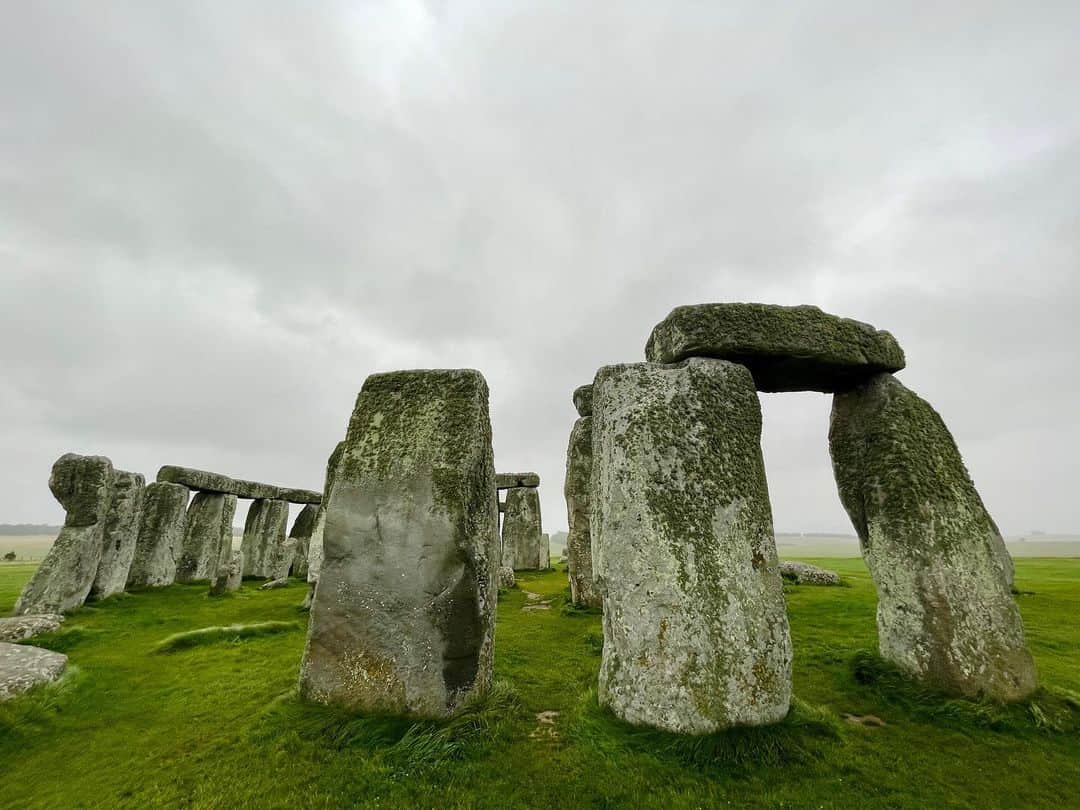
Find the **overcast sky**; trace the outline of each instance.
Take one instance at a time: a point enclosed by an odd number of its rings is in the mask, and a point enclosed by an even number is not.
[[[163,463],[190,465],[286,485],[321,488],[326,456],[343,434],[357,392],[370,372],[416,367],[476,367],[489,380],[497,468],[540,472],[546,529],[566,528],[562,470],[574,413],[569,394],[604,364],[640,360],[648,333],[675,305],[713,301],[809,303],[892,330],[908,354],[902,380],[940,409],[1002,530],[1080,531],[1080,2],[791,3],[523,2],[57,2],[0,0],[0,522],[61,522],[63,513],[46,488],[50,465],[62,452],[98,453],[151,479]],[[763,395],[765,455],[778,531],[852,531],[835,492],[827,450],[828,397],[820,394]]]

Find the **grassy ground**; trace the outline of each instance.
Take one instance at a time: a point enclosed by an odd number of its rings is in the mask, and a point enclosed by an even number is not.
[[[796,807],[1065,807],[1080,797],[1080,736],[1029,729],[990,731],[953,719],[920,719],[851,675],[854,654],[875,647],[873,588],[860,560],[832,560],[826,563],[844,575],[849,588],[790,587],[787,594],[796,656],[794,686],[804,708],[840,732],[800,737],[798,725],[782,731],[800,745],[766,751],[759,738],[727,747],[739,754],[718,765],[654,737],[632,735],[597,711],[589,701],[599,663],[599,616],[562,611],[565,574],[521,575],[518,588],[500,598],[496,669],[500,698],[450,730],[341,716],[299,703],[292,696],[303,640],[302,585],[260,593],[251,583],[233,597],[211,600],[199,584],[118,597],[70,616],[63,630],[35,642],[68,653],[77,669],[60,687],[0,706],[0,808],[133,807],[632,807],[773,806]],[[1043,682],[1080,693],[1080,560],[1018,560],[1019,600]],[[0,615],[6,614],[32,567],[0,566]],[[884,727],[854,726],[839,720],[843,713],[879,716]],[[217,628],[164,646],[167,637],[203,628]],[[231,626],[275,622],[274,629],[234,631]],[[548,609],[523,610],[547,601]]]

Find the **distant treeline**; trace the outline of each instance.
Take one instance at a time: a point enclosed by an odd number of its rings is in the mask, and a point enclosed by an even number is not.
[[[42,524],[0,524],[0,536],[35,536],[39,535],[44,536],[55,535],[59,533],[61,527]]]

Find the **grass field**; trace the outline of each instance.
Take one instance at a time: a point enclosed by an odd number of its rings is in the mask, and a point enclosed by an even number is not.
[[[853,678],[851,662],[858,651],[875,649],[874,592],[861,560],[829,560],[850,588],[790,587],[787,594],[795,650],[794,685],[798,697],[837,731],[805,738],[795,747],[768,748],[768,737],[735,738],[729,759],[702,762],[658,738],[636,736],[603,717],[589,702],[599,664],[600,616],[562,610],[565,574],[521,575],[518,588],[500,596],[496,667],[499,697],[453,728],[343,715],[298,703],[293,695],[306,615],[297,610],[305,586],[260,592],[249,582],[237,595],[212,601],[199,584],[117,597],[71,615],[61,631],[33,642],[66,652],[77,669],[59,685],[0,706],[0,808],[132,807],[455,807],[513,808],[769,806],[774,807],[1070,807],[1080,798],[1080,734],[1047,731],[1032,723],[994,729],[973,724],[965,713],[917,713]],[[1080,560],[1017,560],[1018,597],[1043,683],[1080,693]],[[0,615],[9,611],[32,566],[0,565]],[[840,720],[842,713],[879,716],[883,727],[852,725]],[[523,610],[546,600],[550,609]]]

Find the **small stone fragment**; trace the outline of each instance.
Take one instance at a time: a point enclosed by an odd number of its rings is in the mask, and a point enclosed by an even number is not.
[[[828,314],[813,306],[787,306],[741,303],[718,303],[677,307],[653,330],[646,347],[646,359],[652,362],[673,363],[692,357],[712,357],[742,364],[750,369],[758,391],[793,391],[812,390],[830,392],[845,390],[879,372],[901,370],[905,365],[904,355],[893,335],[861,322]]]
[[[27,645],[0,642],[0,702],[10,699],[36,686],[56,681],[64,672],[68,659],[66,655],[41,648]]]
[[[290,581],[286,578],[279,578],[268,581],[260,586],[260,590],[267,590],[278,589],[288,587]]]
[[[151,483],[146,487],[143,514],[134,554],[128,577],[127,587],[158,587],[170,585],[175,581],[176,569],[176,560],[180,553],[186,531],[188,491],[186,487],[171,483]]]
[[[796,584],[820,585],[825,586],[838,586],[842,583],[839,574],[833,571],[821,568],[807,563],[795,561],[780,561],[780,571],[782,577]]]

